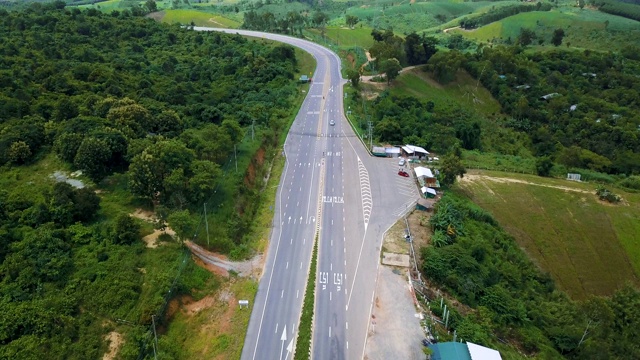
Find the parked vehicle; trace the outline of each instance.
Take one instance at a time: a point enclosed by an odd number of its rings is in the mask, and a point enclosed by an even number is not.
[[[407,161],[403,158],[400,158],[399,163],[398,162],[399,166],[404,166],[406,162]]]

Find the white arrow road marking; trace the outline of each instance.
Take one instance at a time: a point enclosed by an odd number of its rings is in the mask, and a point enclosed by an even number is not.
[[[287,339],[286,330],[286,326],[285,324],[284,329],[280,340],[282,341],[281,350],[280,356],[279,359],[282,359],[282,356],[284,348],[284,343]]]
[[[285,360],[288,358],[289,352],[290,354],[293,350],[293,339],[292,339],[286,349],[287,350],[287,354],[285,356]]]

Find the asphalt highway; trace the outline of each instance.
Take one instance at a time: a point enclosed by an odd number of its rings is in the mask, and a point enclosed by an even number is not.
[[[409,178],[399,177],[397,160],[372,158],[346,120],[343,110],[343,84],[338,56],[329,49],[305,40],[281,35],[231,29],[196,28],[201,31],[218,31],[285,42],[309,52],[318,62],[309,91],[287,137],[284,148],[286,163],[277,194],[274,221],[265,268],[254,304],[241,359],[291,359],[293,355],[314,237],[318,235],[319,244],[312,352],[312,359],[358,359],[363,357],[373,303],[382,234],[409,208],[418,195]]]

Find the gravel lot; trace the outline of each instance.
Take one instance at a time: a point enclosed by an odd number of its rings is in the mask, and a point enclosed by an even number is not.
[[[378,271],[378,278],[375,303],[372,313],[371,323],[365,349],[365,359],[375,360],[398,359],[425,359],[426,357],[422,350],[421,339],[425,338],[420,326],[420,320],[416,315],[416,311],[408,284],[407,269],[393,270],[393,268],[381,265]]]

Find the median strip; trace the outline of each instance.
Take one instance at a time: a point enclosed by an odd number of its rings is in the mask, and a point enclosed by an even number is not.
[[[308,278],[307,285],[305,291],[302,311],[299,326],[298,336],[294,359],[299,360],[303,360],[310,359],[311,355],[310,352],[311,348],[312,332],[313,318],[314,312],[315,294],[316,270],[317,266],[318,236],[314,237],[314,243]]]

